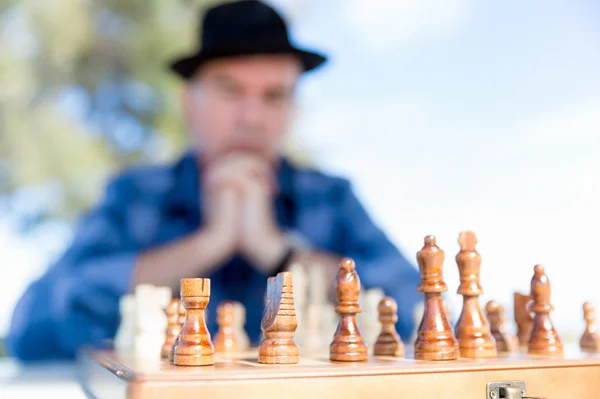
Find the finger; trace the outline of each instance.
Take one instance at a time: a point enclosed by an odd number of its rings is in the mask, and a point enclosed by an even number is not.
[[[205,183],[209,186],[217,185],[229,180],[236,180],[241,177],[252,178],[268,179],[272,173],[267,163],[257,157],[248,155],[233,154],[223,158],[213,165],[207,172]]]
[[[209,216],[211,220],[215,221],[217,220],[227,224],[235,224],[237,219],[239,218],[239,212],[241,200],[241,195],[236,188],[225,186],[211,194]]]
[[[262,224],[267,216],[266,211],[266,205],[269,201],[264,189],[260,184],[254,181],[248,180],[243,183],[242,210],[242,215],[244,226],[255,228]]]

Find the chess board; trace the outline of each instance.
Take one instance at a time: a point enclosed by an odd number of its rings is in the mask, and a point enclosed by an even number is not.
[[[327,354],[301,355],[299,364],[290,365],[267,365],[258,363],[256,350],[234,354],[215,354],[215,365],[196,367],[174,366],[164,360],[137,358],[131,354],[112,351],[84,351],[79,358],[81,383],[89,398],[102,399],[160,399],[237,398],[252,399],[309,398],[313,399],[392,398],[432,399],[437,398],[466,399],[483,399],[488,397],[487,384],[493,382],[520,381],[525,383],[527,397],[539,397],[551,399],[586,399],[600,397],[600,354],[582,353],[577,344],[565,344],[565,354],[560,358],[532,356],[522,352],[487,360],[421,361],[412,359],[412,349],[407,347],[407,358],[371,357],[367,363],[332,363]],[[491,394],[499,399],[503,397]]]

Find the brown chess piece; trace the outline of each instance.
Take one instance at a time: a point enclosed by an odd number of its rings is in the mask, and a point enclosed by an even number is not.
[[[487,318],[490,324],[490,331],[496,342],[496,345],[498,352],[510,353],[516,351],[518,347],[518,341],[508,332],[505,323],[504,307],[491,299],[486,305],[486,310]]]
[[[167,320],[168,324],[166,332],[166,337],[161,352],[161,358],[168,358],[171,352],[176,339],[181,331],[181,326],[179,323],[179,311],[180,301],[177,299],[172,299],[166,309]]]
[[[458,242],[461,248],[456,257],[461,283],[458,289],[457,293],[463,296],[463,306],[461,314],[455,327],[456,337],[458,341],[461,356],[467,358],[494,358],[497,354],[495,341],[490,332],[488,321],[482,313],[479,302],[479,296],[483,294],[483,290],[480,284],[480,274],[481,256],[476,250],[477,239],[473,232],[466,231],[460,233]]]
[[[174,346],[173,364],[181,366],[195,366],[210,365],[214,364],[214,349],[209,332],[206,325],[205,315],[205,311],[210,299],[210,279],[198,278],[187,278],[181,280],[181,300],[186,310],[185,320],[178,338]]]
[[[452,313],[448,304],[447,301],[443,300],[443,305],[444,311],[446,314],[447,319],[450,321],[452,320]]]
[[[583,351],[590,352],[600,352],[600,335],[596,332],[596,328],[595,324],[596,320],[595,314],[595,310],[594,306],[590,302],[586,302],[583,306],[584,319],[586,323],[586,327],[584,332],[580,340],[580,346]]]
[[[550,287],[550,283],[544,271],[544,267],[537,264],[534,268],[534,275],[531,281],[531,291],[532,301],[528,306],[528,310],[535,313],[531,335],[528,346],[528,353],[538,355],[555,355],[560,356],[563,352],[563,345],[557,333],[552,324],[549,314],[553,308],[550,304],[551,291]]]
[[[387,356],[404,357],[404,346],[400,337],[395,328],[395,324],[398,320],[397,311],[397,303],[392,297],[385,297],[380,301],[378,306],[379,320],[381,324],[381,331],[374,345],[374,356]]]
[[[332,342],[330,346],[330,360],[334,361],[353,362],[364,361],[368,360],[368,350],[363,338],[358,328],[356,316],[361,311],[358,301],[360,290],[360,279],[355,269],[355,265],[353,260],[346,258],[341,261],[339,270],[336,279],[336,289],[337,303],[335,310],[340,317],[339,323]]]
[[[524,346],[528,345],[529,340],[531,336],[531,331],[533,327],[533,318],[527,308],[528,303],[532,300],[531,296],[515,292],[514,295],[514,319],[517,326],[517,336],[520,345]]]
[[[297,326],[297,319],[294,305],[292,276],[291,272],[278,273],[276,277],[269,277],[267,284],[267,298],[268,302],[261,323],[264,339],[259,347],[258,360],[261,363],[272,364],[294,364],[299,362],[299,348],[293,339]]]
[[[213,340],[214,347],[216,352],[237,352],[239,348],[239,345],[233,328],[236,309],[234,303],[231,301],[222,301],[217,308],[217,322],[219,329]]]
[[[442,266],[444,259],[444,252],[436,244],[435,236],[426,236],[424,240],[424,246],[417,254],[417,259],[419,266],[421,278],[417,291],[425,294],[425,302],[423,318],[419,327],[414,347],[416,360],[453,360],[459,357],[459,347],[445,309],[441,293],[447,291],[447,286],[443,280]]]

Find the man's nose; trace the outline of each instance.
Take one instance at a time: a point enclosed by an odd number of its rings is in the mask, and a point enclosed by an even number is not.
[[[261,124],[264,118],[265,114],[265,107],[263,103],[259,99],[253,98],[246,98],[241,102],[239,112],[239,121],[245,125],[253,126],[257,126]]]

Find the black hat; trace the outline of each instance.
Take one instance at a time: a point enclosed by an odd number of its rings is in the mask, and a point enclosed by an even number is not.
[[[290,43],[286,24],[282,17],[271,7],[259,1],[253,0],[242,0],[213,7],[205,14],[201,28],[201,46],[195,54],[179,59],[171,64],[171,69],[185,79],[190,79],[199,66],[211,59],[243,55],[266,54],[295,54],[302,63],[304,72],[317,68],[327,60],[324,55],[296,48]]]

